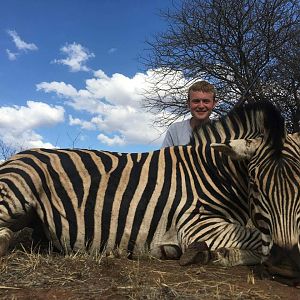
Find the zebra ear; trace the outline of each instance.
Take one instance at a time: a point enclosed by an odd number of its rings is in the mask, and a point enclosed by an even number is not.
[[[239,160],[246,159],[250,159],[254,153],[261,143],[262,139],[263,138],[257,138],[255,139],[241,139],[231,140],[227,142],[223,143],[212,143],[211,146],[214,150],[224,153],[224,154],[229,156],[233,159]]]

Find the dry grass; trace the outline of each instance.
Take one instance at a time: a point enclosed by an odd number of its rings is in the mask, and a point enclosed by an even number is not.
[[[176,261],[160,261],[149,257],[132,260],[121,258],[104,257],[100,254],[91,255],[79,253],[64,256],[47,249],[43,251],[38,251],[27,245],[24,249],[19,246],[8,255],[0,260],[0,299],[7,299],[149,299],[264,299],[300,299],[300,294],[297,289],[286,287],[278,283],[256,278],[252,270],[245,267],[228,269],[211,266],[204,266],[180,267]]]

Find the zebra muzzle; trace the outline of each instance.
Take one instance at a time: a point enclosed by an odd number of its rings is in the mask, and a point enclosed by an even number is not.
[[[300,286],[300,255],[298,249],[296,246],[291,249],[286,249],[277,245],[273,245],[270,254],[269,258],[265,261],[263,265],[265,270],[273,280],[278,281],[284,284],[291,286]]]

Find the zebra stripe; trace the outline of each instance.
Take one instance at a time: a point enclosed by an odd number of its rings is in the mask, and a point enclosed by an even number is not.
[[[298,285],[300,278],[300,167],[300,132],[291,134],[286,134],[284,121],[277,110],[273,119],[276,129],[267,127],[264,136],[255,139],[247,140],[231,140],[224,144],[220,144],[216,143],[211,146],[239,159],[244,159],[246,156],[249,160],[248,168],[249,180],[249,208],[252,221],[262,234],[262,252],[266,259],[264,264],[267,271],[271,274],[273,279],[281,280],[290,285]]]
[[[264,134],[268,119],[274,108],[267,103],[235,110],[225,117],[196,129],[192,145],[167,148],[147,153],[119,153],[93,150],[63,149],[34,149],[25,151],[16,155],[0,167],[0,227],[20,230],[19,219],[34,212],[41,221],[46,235],[58,249],[69,251],[74,250],[104,251],[108,252],[118,248],[133,254],[145,250],[158,257],[178,257],[181,252],[186,253],[192,243],[205,242],[208,248],[213,251],[223,248],[234,248],[251,252],[251,263],[259,261],[259,256],[252,257],[261,247],[260,233],[256,230],[246,227],[249,217],[247,197],[248,177],[247,164],[242,161],[235,161],[220,153],[211,149],[210,144],[224,142],[236,138],[250,139]],[[250,263],[249,255],[244,259],[233,262],[222,262],[226,264]]]

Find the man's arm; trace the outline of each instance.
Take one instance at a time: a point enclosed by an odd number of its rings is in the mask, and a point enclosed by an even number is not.
[[[163,142],[161,148],[169,147],[174,146],[174,142],[172,138],[171,132],[170,131],[170,127],[167,131]]]

